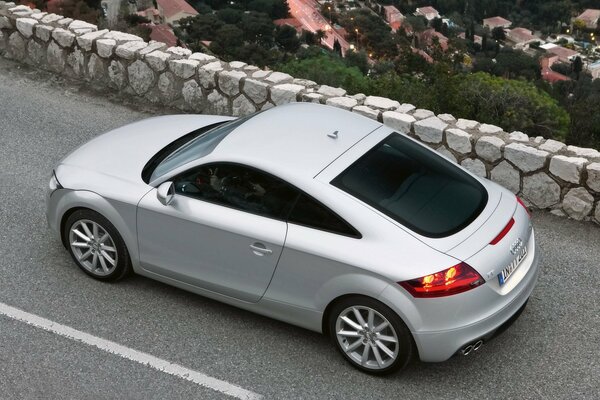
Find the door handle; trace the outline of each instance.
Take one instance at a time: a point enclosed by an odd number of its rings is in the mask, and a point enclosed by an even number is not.
[[[272,250],[268,249],[264,244],[260,243],[257,242],[249,246],[252,250],[255,255],[260,256],[268,255],[272,254]]]

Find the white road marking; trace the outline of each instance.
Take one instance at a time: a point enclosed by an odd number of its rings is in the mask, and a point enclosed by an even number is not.
[[[89,334],[15,308],[0,302],[0,314],[72,340],[78,341],[154,369],[183,379],[239,399],[250,400],[259,400],[262,396],[225,381],[217,379],[174,363],[156,357]]]

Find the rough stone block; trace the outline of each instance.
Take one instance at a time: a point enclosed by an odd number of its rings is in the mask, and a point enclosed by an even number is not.
[[[600,158],[600,151],[594,149],[588,148],[583,148],[575,146],[569,145],[568,147],[567,145],[567,150],[575,154],[576,156],[590,158]]]
[[[146,47],[147,47],[147,43],[139,41],[130,41],[116,47],[115,54],[120,57],[127,60],[132,60],[136,58],[137,52]]]
[[[540,172],[533,175],[523,177],[523,184],[522,193],[532,204],[538,208],[542,209],[550,207],[556,204],[560,201],[560,186],[544,172]]]
[[[4,16],[0,16],[0,29],[12,29],[12,24],[8,17]]]
[[[172,60],[168,61],[169,68],[175,75],[183,79],[187,79],[195,75],[199,62],[195,60],[181,59],[176,60]]]
[[[415,106],[409,103],[403,103],[394,111],[405,114],[413,111],[417,108]]]
[[[471,136],[470,134],[460,129],[455,128],[451,128],[446,130],[446,141],[449,148],[461,154],[467,154],[472,151]]]
[[[167,45],[164,43],[151,40],[146,47],[138,51],[138,55],[143,58],[144,57],[148,54],[149,54],[155,51],[160,50],[161,51],[166,49]]]
[[[107,75],[106,65],[102,58],[97,55],[92,53],[89,60],[87,69],[89,78],[94,81],[100,82],[104,81]]]
[[[354,99],[349,97],[332,97],[334,98],[329,98],[326,100],[326,104],[329,105],[347,110],[350,110],[358,104],[357,100]]]
[[[68,29],[72,32],[75,33],[83,33],[81,32],[89,33],[87,32],[97,31],[98,29],[97,25],[95,25],[79,20],[75,20],[68,25]]]
[[[388,126],[403,133],[407,134],[411,132],[412,125],[417,121],[413,116],[394,111],[386,111],[382,113],[383,123]]]
[[[181,84],[178,84],[178,81],[175,75],[172,72],[169,71],[162,73],[159,77],[157,86],[163,100],[169,101],[173,101],[178,96],[182,89]]]
[[[48,14],[41,19],[41,22],[45,24],[53,24],[64,18],[61,16],[53,13],[49,13],[51,14]]]
[[[18,31],[26,38],[30,38],[33,34],[34,27],[39,23],[36,19],[28,18],[18,18],[16,21],[16,26]]]
[[[240,71],[233,70],[231,71],[225,71],[219,72],[218,79],[218,85],[221,91],[227,95],[232,96],[236,96],[240,91],[240,81],[247,76],[245,73]]]
[[[347,92],[346,91],[345,89],[333,87],[326,85],[321,85],[317,91],[320,94],[327,96],[334,97],[338,97],[345,96]]]
[[[109,39],[113,40],[119,45],[129,41],[144,41],[141,37],[134,35],[126,33],[115,31],[110,31],[103,36],[104,39]]]
[[[448,124],[438,118],[434,116],[415,122],[413,125],[414,130],[416,135],[423,141],[429,143],[441,143],[442,141],[444,131],[448,125]]]
[[[231,113],[229,106],[229,102],[228,98],[224,96],[216,90],[213,90],[207,97],[207,107],[209,112],[220,115],[230,115]]]
[[[216,61],[211,63],[206,64],[198,68],[198,78],[200,83],[202,87],[208,90],[214,88],[216,84],[215,81],[215,75],[219,72],[223,70],[222,65],[220,61]]]
[[[486,169],[485,165],[481,160],[477,159],[465,159],[460,163],[462,167],[463,167],[475,175],[486,178]]]
[[[74,51],[70,52],[67,56],[67,63],[71,68],[76,76],[82,76],[85,72],[85,60],[86,62],[85,56],[82,50],[77,47]]]
[[[272,84],[278,84],[289,83],[293,81],[293,77],[291,75],[279,72],[273,72],[268,75],[269,76],[264,77],[264,80]],[[261,72],[266,72],[264,71],[258,71],[251,75],[255,78],[259,78],[259,76],[256,76]]]
[[[509,134],[509,139],[513,141],[522,142],[529,142],[529,136],[526,134],[522,132],[518,131],[513,131],[513,132]]]
[[[182,89],[182,95],[186,104],[191,108],[202,108],[201,106],[204,100],[202,90],[196,81],[192,80],[184,82]]]
[[[253,113],[257,111],[252,101],[242,94],[234,99],[232,103],[232,112],[233,116],[245,116]]]
[[[456,119],[453,115],[449,114],[440,114],[436,116],[443,121],[449,123],[455,122],[456,120]]]
[[[8,39],[8,48],[9,52],[8,56],[13,59],[20,60],[24,59],[26,55],[26,41],[19,32],[13,32]]]
[[[435,116],[435,113],[432,111],[424,109],[417,109],[411,114],[418,120],[420,120],[429,118]]]
[[[366,117],[376,120],[378,120],[380,112],[379,110],[373,109],[369,107],[360,105],[353,108],[352,111],[353,112]]]
[[[57,28],[53,30],[52,35],[53,39],[62,47],[67,48],[71,46],[74,42],[75,38],[74,34],[64,29],[60,28]]]
[[[379,109],[384,111],[397,109],[400,105],[399,101],[392,100],[384,97],[374,96],[367,96],[364,102],[364,105],[370,107]]]
[[[548,139],[542,144],[538,147],[540,150],[547,151],[551,153],[556,153],[563,150],[567,147],[567,145],[559,141],[557,141],[552,139]]]
[[[292,82],[292,83],[307,87],[308,88],[313,88],[317,86],[316,82],[307,79],[303,79],[295,78],[294,79]]]
[[[96,46],[98,55],[103,58],[108,58],[112,56],[113,50],[117,44],[116,40],[110,39],[100,39],[96,41]]]
[[[465,119],[459,118],[455,124],[457,128],[464,130],[475,129],[479,124],[479,122],[472,120]]]
[[[316,103],[320,103],[326,98],[322,95],[315,92],[310,92],[312,93],[306,93],[302,95],[302,101],[305,102]]]
[[[305,90],[305,87],[299,85],[291,84],[280,84],[270,88],[271,99],[275,105],[279,105],[297,101],[298,94]]]
[[[150,53],[145,56],[145,60],[150,66],[153,70],[159,72],[164,70],[167,66],[167,62],[171,56],[170,54],[162,51],[155,51]]]
[[[214,61],[217,60],[216,57],[202,53],[198,52],[191,54],[188,59],[193,60],[199,61],[199,65],[203,65]]]
[[[487,135],[492,134],[497,134],[503,131],[500,127],[494,125],[488,124],[481,124],[479,127],[479,132],[480,132]]]
[[[515,194],[519,192],[520,188],[520,174],[518,170],[513,167],[506,161],[502,161],[502,162],[492,169],[490,175],[491,180],[503,186],[511,191]]]
[[[600,163],[592,163],[587,166],[587,180],[586,182],[589,188],[593,190],[598,193],[600,193]]]
[[[93,42],[98,39],[102,38],[108,31],[107,29],[103,29],[105,30],[91,32],[81,35],[76,38],[77,43],[80,47],[86,51],[91,51],[93,46]]]
[[[30,59],[34,64],[41,65],[46,62],[46,51],[44,47],[40,44],[34,40],[30,40],[27,49],[28,54]]]
[[[45,42],[48,42],[52,36],[52,32],[54,29],[53,27],[46,25],[38,24],[35,28],[35,36]]]
[[[268,96],[268,91],[269,85],[266,83],[258,80],[252,79],[246,79],[243,86],[243,92],[252,100],[257,104],[264,102]]]
[[[248,65],[247,63],[239,61],[231,61],[233,62],[229,62],[229,64],[230,68],[235,69],[241,69]]]
[[[551,158],[549,170],[555,176],[564,180],[565,181],[578,184],[580,181],[582,171],[588,160],[584,158],[576,157],[568,157],[560,155],[557,155]]]
[[[594,199],[586,189],[582,187],[578,187],[570,190],[565,196],[562,202],[562,207],[569,217],[578,220],[582,220],[589,215],[593,207]]]
[[[147,92],[154,82],[154,74],[151,68],[144,62],[140,60],[136,60],[136,61],[127,67],[128,72],[129,82],[131,87],[137,94],[141,96]]]
[[[59,46],[56,42],[50,42],[47,51],[47,58],[48,64],[52,70],[59,73],[63,71],[66,62],[65,57],[65,50]]]
[[[512,162],[512,163],[523,172],[532,172],[540,169],[544,166],[549,153],[520,143],[512,143],[504,147],[504,158]]]
[[[491,136],[483,136],[476,142],[475,148],[477,155],[487,161],[494,162],[500,159],[502,155],[502,148],[505,144],[503,140],[497,137]]]
[[[127,72],[125,67],[121,61],[112,60],[108,67],[108,75],[111,86],[119,90],[123,89],[127,83],[126,76],[127,78]]]

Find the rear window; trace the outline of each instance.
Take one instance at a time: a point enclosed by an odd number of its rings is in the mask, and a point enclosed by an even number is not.
[[[430,237],[445,237],[457,232],[469,224],[480,214],[487,202],[487,191],[479,182],[449,161],[398,133],[393,133],[354,163],[331,182],[335,186],[347,192],[389,216],[419,234]]]

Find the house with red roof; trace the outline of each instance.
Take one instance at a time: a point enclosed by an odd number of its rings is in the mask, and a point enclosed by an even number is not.
[[[540,59],[541,75],[542,79],[550,83],[554,83],[559,81],[563,81],[570,80],[570,78],[551,69],[551,65],[558,61],[558,56],[554,55],[546,55]]]
[[[394,33],[400,28],[405,17],[397,8],[391,5],[383,6],[384,12],[384,16],[385,20],[391,28]]]
[[[440,15],[438,11],[434,8],[430,6],[428,6],[424,7],[416,8],[414,15],[419,16],[423,16],[428,21],[430,21],[436,18],[440,18]]]
[[[295,28],[298,34],[302,33],[303,28],[302,24],[298,19],[294,18],[284,18],[282,19],[278,19],[273,21],[273,23],[277,26],[281,27],[282,26],[289,26]]]
[[[434,38],[437,38],[441,48],[445,51],[448,49],[448,43],[449,39],[447,37],[431,28],[421,32],[420,37],[421,43],[425,44],[430,47],[434,42]]]
[[[559,61],[566,63],[571,62],[574,57],[580,56],[580,53],[574,50],[563,47],[559,45],[548,48],[546,48],[546,52],[553,55],[557,56]]]
[[[600,9],[586,9],[583,13],[573,19],[575,20],[579,20],[583,21],[588,29],[595,29],[600,26]]]
[[[161,20],[161,16],[159,10],[153,7],[145,10],[139,11],[138,10],[137,15],[143,17],[147,19],[152,23],[157,24],[159,24]]]
[[[490,31],[498,27],[505,28],[509,28],[512,24],[512,22],[504,18],[499,16],[483,19],[483,26],[484,28],[488,28]]]
[[[515,48],[519,48],[523,49],[527,47],[531,43],[539,40],[539,38],[533,35],[532,31],[521,27],[517,27],[510,30],[508,30],[506,35],[508,40],[513,43]]]
[[[157,24],[159,25],[151,24],[146,25],[151,29],[150,38],[152,40],[164,43],[170,47],[177,46],[178,40],[171,27],[165,24]]]
[[[184,0],[156,0],[158,9],[160,13],[163,23],[177,25],[177,21],[183,18],[190,17],[197,15],[198,13],[191,5]]]

